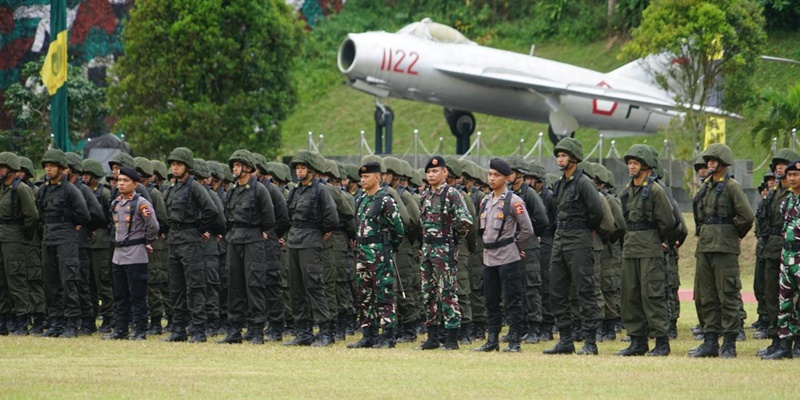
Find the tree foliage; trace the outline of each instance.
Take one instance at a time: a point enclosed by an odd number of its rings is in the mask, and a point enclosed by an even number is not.
[[[778,148],[790,146],[792,129],[800,128],[800,81],[786,91],[782,91],[771,89],[765,92],[762,99],[767,105],[768,110],[766,115],[762,116],[755,125],[754,131],[758,133],[757,138],[760,143],[767,146],[771,144],[773,137],[778,139]]]
[[[24,83],[14,83],[7,89],[4,107],[14,119],[14,128],[0,134],[0,147],[12,150],[35,160],[44,152],[52,141],[50,126],[50,97],[39,74],[43,62],[43,58],[38,61],[30,62],[25,65],[22,72]],[[71,141],[76,142],[82,138],[95,136],[106,133],[105,119],[108,114],[105,89],[98,87],[88,80],[80,68],[69,65],[67,82],[68,108],[68,123]]]
[[[291,11],[283,0],[152,0],[137,2],[123,31],[125,54],[115,65],[109,94],[110,104],[119,117],[117,128],[123,131],[136,150],[151,157],[162,156],[176,146],[189,146],[198,156],[223,159],[242,146],[274,157],[280,147],[280,125],[297,102],[297,94],[290,74],[294,65],[296,51],[302,37]]]

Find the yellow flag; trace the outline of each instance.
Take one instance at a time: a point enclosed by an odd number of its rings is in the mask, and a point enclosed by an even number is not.
[[[67,81],[67,30],[60,31],[55,40],[51,41],[45,61],[40,74],[47,89],[51,96],[55,94],[58,90]]]
[[[720,143],[724,144],[726,140],[725,129],[725,118],[721,117],[709,117],[706,124],[705,133],[705,144],[704,148],[707,148],[710,144],[715,143]]]

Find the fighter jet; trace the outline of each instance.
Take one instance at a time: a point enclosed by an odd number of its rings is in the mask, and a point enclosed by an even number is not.
[[[655,133],[676,118],[683,118],[682,108],[700,109],[694,104],[676,104],[675,96],[658,86],[647,69],[656,59],[639,59],[608,73],[600,72],[533,56],[481,46],[471,41],[454,28],[427,19],[412,23],[395,33],[381,31],[349,34],[340,47],[338,54],[338,68],[346,76],[351,87],[376,97],[376,102],[381,109],[380,99],[390,97],[435,104],[444,107],[446,120],[452,132],[458,139],[459,154],[469,148],[469,137],[476,128],[473,112],[508,118],[549,124],[549,137],[555,142],[574,133],[578,127],[597,128],[608,137]],[[740,118],[736,115],[711,107],[704,107],[702,111],[710,115]]]

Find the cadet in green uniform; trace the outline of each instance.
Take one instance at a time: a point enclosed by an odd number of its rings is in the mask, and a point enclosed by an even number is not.
[[[534,161],[528,164],[528,175],[530,178],[529,185],[535,190],[542,200],[545,208],[548,219],[548,228],[539,236],[540,244],[540,259],[542,283],[541,290],[542,320],[539,338],[540,341],[552,341],[555,325],[550,294],[551,286],[550,271],[551,257],[555,227],[557,210],[552,189],[547,182],[547,174],[544,166]]]
[[[80,318],[80,309],[79,288],[81,277],[78,246],[81,230],[90,225],[91,219],[84,197],[78,189],[70,183],[63,172],[68,168],[66,155],[61,150],[48,150],[43,156],[41,164],[45,171],[45,182],[37,193],[37,206],[43,226],[42,249],[42,260],[46,299],[50,324],[45,336],[71,338],[76,337]]]
[[[800,159],[800,155],[791,149],[785,148],[777,151],[771,161],[770,166],[779,182],[769,191],[763,203],[764,234],[766,241],[758,257],[764,258],[764,266],[763,275],[765,303],[768,315],[767,334],[772,340],[772,344],[760,355],[767,357],[779,349],[778,325],[779,301],[779,285],[783,246],[786,241],[783,236],[786,220],[781,208],[791,194],[791,190],[786,171],[787,167],[792,161]]]
[[[770,165],[770,170],[765,172],[762,183],[758,188],[761,196],[756,208],[754,232],[757,239],[756,252],[755,250],[756,260],[754,274],[753,290],[757,303],[757,311],[758,319],[749,327],[756,330],[753,336],[754,339],[765,339],[769,337],[768,330],[769,316],[765,296],[765,269],[766,259],[762,256],[763,250],[771,235],[769,224],[766,220],[764,207],[766,203],[766,198],[770,191],[775,185],[774,163]]]
[[[329,308],[324,285],[324,272],[321,257],[322,239],[328,239],[333,231],[340,225],[334,200],[327,189],[315,176],[316,172],[325,169],[324,160],[319,154],[301,150],[293,157],[291,164],[299,181],[296,187],[291,190],[287,203],[291,228],[284,242],[288,247],[288,275],[296,333],[296,337],[284,345],[295,346],[330,346],[334,341],[334,334],[331,329],[333,314]],[[320,329],[318,340],[314,342],[313,323],[318,324]]]
[[[472,309],[472,320],[473,328],[471,334],[471,340],[481,340],[485,339],[487,315],[486,305],[483,290],[483,241],[477,237],[475,250],[470,252],[468,264],[467,268],[469,272],[469,280],[471,285],[470,298]],[[483,176],[482,171],[478,165],[471,161],[466,159],[460,159],[463,173],[463,186],[462,190],[465,201],[472,201],[476,210],[479,209],[480,205],[486,194],[480,190],[480,182],[487,179],[487,176]]]
[[[557,210],[556,228],[551,259],[551,297],[554,315],[558,325],[560,339],[555,347],[544,351],[545,354],[569,354],[575,351],[572,336],[572,324],[573,316],[570,309],[569,292],[573,285],[580,305],[580,318],[583,322],[585,344],[578,354],[597,354],[596,337],[597,322],[600,317],[595,290],[594,265],[592,246],[592,230],[597,231],[603,218],[603,207],[596,187],[577,165],[583,158],[582,145],[575,139],[565,138],[555,145],[554,151],[559,169],[564,173],[556,182],[554,188]]]
[[[163,219],[165,223],[160,223],[160,233],[159,240],[152,244],[155,253],[157,251],[163,253],[163,265],[166,275],[160,285],[160,291],[162,294],[164,309],[164,316],[167,320],[167,327],[171,327],[173,310],[168,278],[168,259],[169,251],[166,232],[168,231],[168,217],[165,204],[164,216],[157,212],[159,218]],[[154,170],[154,187],[159,190],[163,201],[164,194],[170,185],[169,178],[170,174],[166,165],[161,160],[150,160]],[[155,327],[152,322],[147,333],[153,335],[157,335],[162,333],[161,326]],[[151,275],[148,280],[155,279]]]
[[[217,225],[218,214],[217,209],[207,191],[190,173],[195,165],[193,155],[190,149],[183,147],[177,147],[171,152],[166,161],[170,166],[174,181],[165,194],[165,204],[167,209],[169,257],[168,269],[171,299],[174,310],[174,325],[172,333],[165,341],[175,342],[188,340],[193,343],[206,342],[205,327],[207,321],[206,306],[207,266],[202,257],[202,243],[221,233],[212,229]],[[193,337],[188,338],[187,326],[190,322],[188,334]]]
[[[102,334],[110,333],[114,326],[113,312],[114,308],[111,275],[111,259],[109,229],[105,226],[94,231],[91,240],[91,270],[90,288],[95,317],[99,314],[103,320],[98,332]],[[83,174],[82,178],[85,185],[92,190],[106,217],[107,222],[111,220],[110,209],[111,204],[110,191],[99,182],[103,177],[104,173],[101,163],[93,159],[87,159],[82,161]]]
[[[162,292],[163,285],[168,282],[167,266],[168,262],[168,251],[165,245],[166,239],[164,235],[167,231],[168,217],[163,195],[150,180],[155,173],[152,161],[142,157],[135,157],[134,161],[135,169],[141,179],[140,183],[146,190],[152,199],[151,204],[155,212],[156,220],[159,226],[158,239],[150,244],[152,251],[148,253],[148,262],[147,299],[149,323],[147,333],[154,335],[162,334],[162,320],[165,306],[164,298],[169,296],[169,292]]]
[[[218,253],[218,263],[217,261],[219,280],[218,290],[219,304],[219,315],[216,335],[227,335],[231,329],[228,319],[227,297],[228,299],[227,242],[223,234],[217,243]],[[209,170],[210,189],[221,200],[223,207],[223,218],[226,205],[226,175],[225,171],[230,168],[218,161],[210,160],[207,163]]]
[[[698,217],[702,222],[700,229],[698,262],[696,269],[696,277],[700,292],[700,309],[703,320],[704,343],[691,356],[696,357],[714,357],[731,358],[736,357],[736,340],[741,322],[741,285],[738,261],[740,250],[740,241],[752,227],[754,216],[747,199],[738,182],[731,177],[728,167],[732,165],[734,158],[732,152],[728,146],[716,143],[709,146],[703,154],[711,175],[705,181],[700,190],[698,202]],[[719,347],[718,339],[721,334],[725,335],[723,345]]]
[[[670,348],[667,333],[669,325],[669,313],[666,295],[667,272],[663,255],[662,244],[668,241],[675,224],[671,204],[664,188],[657,183],[652,167],[655,163],[655,156],[646,145],[633,145],[624,157],[631,180],[622,193],[621,199],[627,230],[625,234],[622,257],[622,317],[623,323],[631,339],[630,346],[614,354],[621,356],[665,356],[670,354]],[[656,337],[656,347],[648,353],[648,335]]]
[[[695,340],[703,340],[702,328],[703,324],[701,309],[700,310],[699,293],[700,293],[697,280],[697,274],[695,274],[693,285],[693,299],[695,303],[696,313],[698,317],[698,325],[692,328],[692,332]],[[702,154],[698,155],[693,164],[693,167],[701,188],[703,183],[708,176],[708,171],[706,163]],[[700,196],[699,190],[692,199],[693,213],[693,217],[695,221],[695,236],[699,238],[700,227],[702,223],[699,217],[698,211],[698,204]],[[698,239],[695,251],[696,265],[699,254],[700,243]],[[697,349],[692,348],[690,353]]]
[[[46,317],[46,307],[42,271],[42,245],[41,241],[42,237],[40,229],[36,229],[33,235],[33,239],[29,241],[26,251],[27,277],[29,293],[29,300],[32,308],[33,322],[30,333],[36,335],[41,335],[44,330],[44,324]],[[17,172],[17,176],[23,184],[29,187],[35,199],[39,188],[31,180],[34,176],[35,169],[32,161],[26,157],[19,157],[21,170]]]
[[[28,283],[27,260],[27,247],[38,226],[39,216],[31,189],[17,178],[16,171],[21,170],[20,159],[13,153],[3,151],[0,155],[0,211],[0,334],[28,335],[28,327],[33,309],[29,296],[30,288]]]

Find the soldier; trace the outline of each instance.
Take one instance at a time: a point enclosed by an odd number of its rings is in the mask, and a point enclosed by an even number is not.
[[[483,293],[483,242],[479,237],[476,241],[476,246],[474,251],[470,252],[468,263],[469,279],[471,286],[470,295],[469,295],[472,308],[473,325],[472,332],[468,332],[471,340],[484,340],[486,337],[486,321],[487,315],[485,299]],[[482,170],[478,165],[471,161],[466,159],[460,159],[463,173],[463,186],[462,190],[466,201],[472,201],[476,210],[480,208],[480,205],[486,194],[480,190],[480,183],[488,178],[482,175]]]
[[[695,302],[696,313],[698,317],[698,325],[692,328],[692,332],[694,336],[694,340],[702,340],[703,336],[702,325],[703,327],[702,313],[700,308],[699,295],[699,289],[696,274],[693,284],[693,299]],[[707,166],[702,154],[699,154],[695,160],[693,166],[697,178],[701,187],[708,175],[708,171]],[[702,223],[698,215],[699,189],[692,200],[693,210],[693,217],[695,221],[695,236],[699,238],[700,227]],[[696,265],[699,254],[700,243],[698,239],[695,251]],[[697,349],[693,348],[690,353]]]
[[[217,243],[218,253],[217,262],[219,281],[218,289],[219,305],[219,314],[216,335],[227,335],[231,328],[228,320],[228,316],[227,297],[228,299],[227,242],[223,235]],[[223,218],[226,205],[226,175],[225,171],[230,169],[222,163],[210,159],[207,163],[210,176],[209,178],[210,182],[209,186],[212,192],[221,200],[223,208],[222,212]]]
[[[448,175],[448,168],[442,156],[433,156],[424,167],[430,188],[423,196],[420,214],[423,239],[421,258],[421,275],[423,299],[426,314],[427,340],[417,349],[426,350],[439,348],[439,326],[443,323],[446,334],[443,350],[458,350],[458,333],[461,322],[461,315],[457,293],[458,288],[458,243],[466,237],[473,224],[472,217],[463,198],[457,190],[445,181]]]
[[[64,173],[68,168],[66,155],[62,151],[53,149],[45,152],[41,164],[45,171],[45,182],[37,193],[37,207],[43,224],[42,253],[43,274],[50,327],[44,335],[48,337],[58,337],[71,338],[76,337],[81,314],[79,294],[81,275],[78,246],[82,229],[88,229],[91,219],[84,197],[78,189],[70,183]]]
[[[499,350],[498,336],[502,326],[503,313],[500,302],[502,294],[510,327],[508,345],[504,352],[521,352],[520,335],[524,325],[523,304],[524,293],[523,284],[525,272],[520,264],[521,260],[529,256],[526,243],[533,238],[534,234],[530,216],[522,198],[512,192],[506,185],[507,180],[512,179],[512,166],[498,158],[490,160],[488,182],[493,191],[491,196],[486,196],[479,206],[479,221],[484,249],[484,288],[488,314],[488,340],[484,345],[474,350],[487,352]]]
[[[585,344],[578,354],[597,354],[596,337],[596,330],[599,317],[599,311],[595,294],[594,264],[592,246],[592,231],[598,231],[603,217],[603,206],[595,186],[577,165],[583,158],[582,145],[575,139],[565,138],[553,147],[559,169],[564,173],[554,184],[554,195],[557,207],[556,229],[551,258],[551,297],[554,315],[557,322],[560,338],[555,347],[544,351],[544,354],[570,354],[575,351],[572,336],[572,324],[573,316],[570,309],[569,295],[570,287],[574,287],[578,299],[585,340]]]
[[[538,194],[524,179],[528,171],[528,165],[521,156],[510,156],[507,160],[512,172],[508,183],[514,194],[523,200],[534,231],[534,238],[526,242],[525,257],[520,263],[523,271],[524,288],[523,305],[524,310],[521,334],[525,343],[534,344],[538,343],[543,316],[542,301],[542,267],[540,261],[540,246],[539,237],[544,235],[550,224],[544,204]]]
[[[741,285],[738,258],[740,251],[740,241],[752,227],[754,216],[747,199],[738,182],[731,177],[728,167],[732,165],[734,160],[732,152],[728,146],[716,143],[709,146],[703,154],[710,175],[705,181],[698,195],[698,217],[702,223],[700,227],[698,263],[696,269],[696,278],[700,292],[699,297],[700,309],[703,320],[704,343],[690,356],[695,357],[712,357],[731,358],[736,357],[736,340],[741,322]],[[718,339],[721,334],[725,335],[723,345],[719,347]]]
[[[91,238],[91,272],[90,281],[91,299],[95,317],[99,314],[102,318],[102,324],[98,330],[99,334],[107,334],[111,332],[114,326],[114,308],[111,275],[111,264],[110,237],[107,225],[95,230]],[[91,189],[104,214],[106,221],[111,221],[111,204],[110,191],[99,182],[103,177],[104,173],[101,163],[93,159],[87,159],[82,162],[83,175],[82,177],[84,185]]]
[[[293,334],[293,318],[291,310],[291,294],[289,289],[287,247],[278,245],[278,251],[280,274],[280,285],[275,289],[279,291],[277,300],[272,301],[268,300],[268,304],[271,302],[275,304],[274,315],[268,318],[275,318],[275,321],[270,321],[270,331],[264,340],[271,341],[281,341],[284,335]],[[285,164],[276,162],[266,162],[266,172],[272,185],[267,185],[275,208],[276,224],[275,240],[277,244],[281,238],[285,240],[290,227],[287,202],[289,192],[288,185],[292,180],[290,170]],[[269,266],[273,266],[272,262],[268,260]],[[268,296],[274,292],[268,291]],[[256,164],[260,160],[256,159]]]
[[[161,190],[166,189],[165,184],[168,180],[169,171],[165,164],[159,160],[150,160],[154,170],[154,174],[152,182],[157,189]]]
[[[758,188],[761,196],[756,208],[754,232],[757,239],[756,252],[756,261],[754,273],[753,291],[757,301],[757,311],[758,319],[749,327],[756,330],[753,336],[754,339],[765,339],[769,337],[768,330],[768,323],[770,319],[767,310],[767,305],[764,297],[765,295],[765,267],[766,259],[761,255],[765,246],[769,239],[770,235],[770,228],[765,218],[765,213],[764,206],[766,202],[765,200],[771,188],[774,187],[775,176],[772,170],[774,168],[771,164],[770,170],[765,173],[762,184]]]
[[[798,349],[800,340],[797,318],[799,312],[796,298],[800,292],[800,233],[800,159],[793,159],[784,169],[783,174],[775,174],[785,176],[791,192],[787,196],[780,209],[784,221],[783,232],[782,257],[780,262],[779,285],[779,311],[777,319],[779,341],[776,349],[770,353],[762,355],[762,359],[789,359],[799,356],[792,349],[793,339],[795,344],[795,351]]]
[[[226,238],[229,244],[228,259],[229,272],[228,311],[232,330],[219,343],[241,343],[243,339],[241,331],[246,321],[248,325],[249,339],[250,344],[264,344],[263,332],[266,320],[268,303],[266,297],[267,281],[277,282],[277,271],[267,269],[267,248],[264,243],[268,239],[270,234],[274,235],[275,221],[274,209],[270,195],[265,186],[259,183],[254,175],[256,171],[256,163],[253,156],[249,151],[241,149],[234,152],[228,161],[235,180],[227,196],[225,213],[229,229]],[[271,272],[273,277],[268,277]]]
[[[33,239],[28,242],[26,252],[27,278],[29,293],[29,298],[32,309],[33,321],[33,325],[31,326],[30,333],[37,336],[43,334],[46,315],[46,306],[43,281],[42,257],[41,253],[42,249],[42,235],[40,229],[34,229]],[[33,196],[35,199],[39,188],[31,180],[34,176],[35,169],[32,161],[26,157],[19,157],[21,170],[17,172],[17,176],[22,184],[24,184],[30,188]]]
[[[669,199],[663,187],[657,183],[652,167],[655,163],[655,155],[646,145],[633,145],[624,157],[631,180],[621,196],[622,207],[627,229],[623,243],[622,264],[622,313],[623,323],[631,339],[630,346],[616,353],[619,356],[667,356],[670,352],[669,340],[667,333],[669,326],[669,314],[665,288],[667,277],[662,248],[662,244],[670,240],[675,221]],[[647,336],[656,336],[656,346],[650,353]]]
[[[81,321],[79,335],[90,335],[97,330],[95,321],[94,308],[91,298],[90,283],[92,254],[91,249],[93,232],[99,229],[105,229],[107,225],[107,212],[100,204],[92,190],[84,184],[82,178],[83,173],[81,157],[70,151],[67,155],[68,167],[68,179],[82,194],[89,210],[91,223],[79,232],[79,254],[81,278],[79,286],[79,297],[81,306]]]
[[[113,332],[103,337],[103,339],[126,340],[145,340],[147,329],[147,306],[148,254],[154,252],[151,244],[158,239],[160,227],[153,206],[145,199],[136,193],[135,188],[142,179],[134,169],[122,167],[118,174],[118,190],[120,194],[111,205],[115,240],[115,247],[112,262],[112,273],[115,308],[115,328]],[[128,336],[129,323],[133,325],[133,332]]]
[[[348,348],[395,348],[395,334],[394,329],[397,322],[394,283],[397,278],[397,266],[394,261],[394,254],[399,247],[405,233],[396,203],[381,185],[381,165],[376,162],[365,163],[359,170],[364,195],[359,198],[356,211],[357,219],[357,237],[353,244],[357,247],[356,275],[358,288],[358,316],[359,324],[363,331],[362,339],[348,346]],[[380,337],[376,336],[379,328],[383,329]]]
[[[300,151],[293,158],[291,162],[299,182],[290,192],[287,204],[291,227],[285,240],[281,239],[280,244],[288,246],[288,277],[291,296],[291,305],[297,335],[293,340],[284,344],[291,346],[330,346],[334,341],[334,335],[331,329],[332,315],[325,293],[321,251],[323,239],[328,239],[339,224],[335,203],[329,192],[315,176],[316,172],[324,169],[323,160],[320,155],[306,151]],[[319,339],[315,341],[312,333],[313,323],[318,324],[320,329]]]
[[[550,271],[550,265],[557,210],[552,190],[547,182],[547,174],[544,166],[535,161],[528,164],[528,173],[531,179],[529,184],[537,193],[540,197],[544,205],[548,219],[548,227],[543,231],[539,237],[540,243],[540,253],[541,277],[542,281],[541,290],[542,320],[539,338],[540,341],[552,341],[555,327],[555,320],[553,314],[550,292],[551,288]]]
[[[764,285],[764,297],[768,318],[766,325],[767,334],[772,340],[772,344],[761,353],[762,358],[770,358],[772,354],[780,349],[780,344],[778,328],[778,314],[783,311],[779,308],[780,278],[784,268],[789,266],[781,263],[790,260],[783,258],[782,250],[785,243],[790,242],[784,235],[786,222],[795,223],[792,219],[787,220],[781,208],[793,194],[786,169],[792,166],[791,162],[800,158],[797,152],[787,148],[783,148],[777,151],[771,161],[770,168],[776,176],[778,182],[768,193],[763,202],[762,213],[763,225],[759,233],[766,237],[766,241],[758,256],[765,261],[761,279]],[[791,206],[784,209],[791,210]]]
[[[345,191],[351,195],[355,199],[359,198],[362,192],[360,185],[360,178],[358,177],[358,173],[359,167],[354,164],[346,164],[345,167],[347,171],[348,181],[347,179],[346,184]]]
[[[166,160],[175,179],[165,194],[165,203],[167,210],[169,258],[168,269],[171,300],[174,310],[173,333],[163,341],[172,342],[180,342],[189,340],[190,343],[206,342],[205,327],[207,320],[206,307],[207,266],[202,258],[202,243],[223,232],[217,230],[218,211],[208,192],[190,173],[196,165],[190,148],[176,147],[170,154]],[[187,326],[191,321],[191,325],[187,335]]]
[[[29,296],[30,288],[28,281],[27,260],[27,247],[38,227],[39,216],[31,189],[17,178],[16,172],[21,170],[20,159],[13,153],[3,151],[0,155],[0,211],[0,335],[29,335],[28,327],[34,307]]]
[[[163,194],[159,191],[151,181],[156,172],[152,162],[144,157],[135,157],[134,161],[135,169],[140,178],[139,184],[144,187],[152,200],[151,206],[155,212],[155,217],[159,226],[158,239],[149,244],[153,251],[148,251],[148,269],[147,292],[148,316],[150,320],[146,333],[159,336],[162,332],[162,322],[165,306],[164,298],[169,297],[169,293],[161,290],[168,282],[168,274],[167,270],[168,258],[168,250],[165,245],[168,220],[166,206],[164,202]]]

